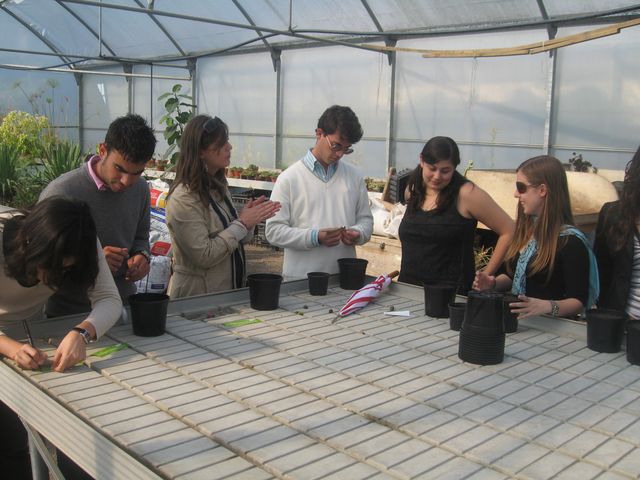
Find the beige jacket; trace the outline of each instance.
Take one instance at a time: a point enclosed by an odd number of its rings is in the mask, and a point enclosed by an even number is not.
[[[168,294],[173,298],[177,298],[229,290],[233,288],[232,279],[232,254],[240,242],[245,243],[251,240],[254,232],[248,232],[241,222],[232,219],[231,213],[223,200],[214,196],[221,210],[227,217],[229,226],[225,229],[217,214],[210,205],[204,206],[197,195],[191,193],[185,185],[181,183],[172,193],[166,202],[166,220],[172,241],[173,255],[173,272],[168,289]],[[226,194],[230,197],[228,190]]]

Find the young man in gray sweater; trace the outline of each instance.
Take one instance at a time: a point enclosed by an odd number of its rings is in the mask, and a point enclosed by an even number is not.
[[[130,114],[116,119],[110,124],[104,142],[99,145],[98,154],[92,156],[80,167],[61,176],[50,183],[41,194],[40,199],[58,195],[81,199],[89,205],[97,228],[98,237],[122,299],[125,303],[129,295],[136,293],[134,282],[144,277],[149,271],[149,260],[150,197],[148,186],[142,175],[147,161],[153,156],[156,140],[152,130],[144,119],[138,115]],[[90,311],[90,305],[85,292],[78,292],[70,285],[64,285],[51,298],[46,307],[48,316],[58,316]]]

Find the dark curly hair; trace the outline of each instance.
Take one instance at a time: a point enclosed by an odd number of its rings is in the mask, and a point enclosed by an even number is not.
[[[116,119],[110,124],[104,141],[108,152],[115,150],[122,154],[125,160],[137,164],[144,164],[151,159],[154,153],[157,141],[151,128],[143,117],[135,114],[130,114]]]
[[[3,239],[4,266],[6,275],[17,280],[22,286],[29,287],[38,284],[38,269],[42,270],[44,274],[43,283],[54,289],[59,288],[67,277],[81,288],[93,288],[98,272],[97,233],[95,224],[88,206],[85,202],[64,197],[54,196],[41,201],[31,211],[0,220],[4,224]],[[71,261],[71,265],[65,266]]]
[[[460,156],[459,149],[455,141],[449,137],[441,136],[436,136],[427,141],[421,153],[421,157],[423,162],[433,165],[441,161],[450,160],[455,169],[460,163]],[[407,187],[410,197],[407,203],[407,213],[413,214],[421,209],[427,194],[423,178],[422,166],[419,164],[411,174],[407,182]],[[441,212],[449,208],[451,204],[455,202],[461,186],[470,180],[465,179],[456,169],[453,174],[451,181],[440,193],[437,201],[436,212]]]
[[[322,129],[325,134],[332,134],[337,131],[352,144],[359,142],[363,135],[363,131],[357,116],[350,107],[337,105],[333,105],[325,110],[318,121],[317,128]]]
[[[619,206],[619,214],[616,221],[608,220],[606,231],[611,241],[614,251],[618,251],[623,248],[631,236],[633,236],[636,226],[636,222],[640,217],[640,146],[633,157],[626,165],[624,183],[620,195]]]

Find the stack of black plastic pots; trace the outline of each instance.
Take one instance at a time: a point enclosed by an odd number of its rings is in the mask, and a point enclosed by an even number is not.
[[[504,357],[505,337],[505,331],[503,317],[503,294],[488,292],[472,292],[468,294],[467,307],[459,338],[459,349],[458,356],[462,361],[480,365],[491,365],[501,363]]]
[[[517,314],[512,313],[510,308],[510,304],[514,302],[518,302],[518,296],[510,293],[504,293],[503,296],[503,320],[505,328],[505,333],[513,333],[517,332],[518,328],[518,323]]]

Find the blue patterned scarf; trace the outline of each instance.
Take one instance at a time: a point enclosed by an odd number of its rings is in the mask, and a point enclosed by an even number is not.
[[[559,236],[574,235],[582,241],[589,255],[589,291],[587,305],[585,305],[585,310],[594,306],[599,296],[600,289],[597,262],[589,242],[585,235],[579,230],[573,226],[565,225]],[[531,238],[520,255],[516,267],[513,279],[511,292],[516,295],[526,294],[526,282],[527,278],[526,271],[527,266],[537,251],[537,242],[535,238]]]

